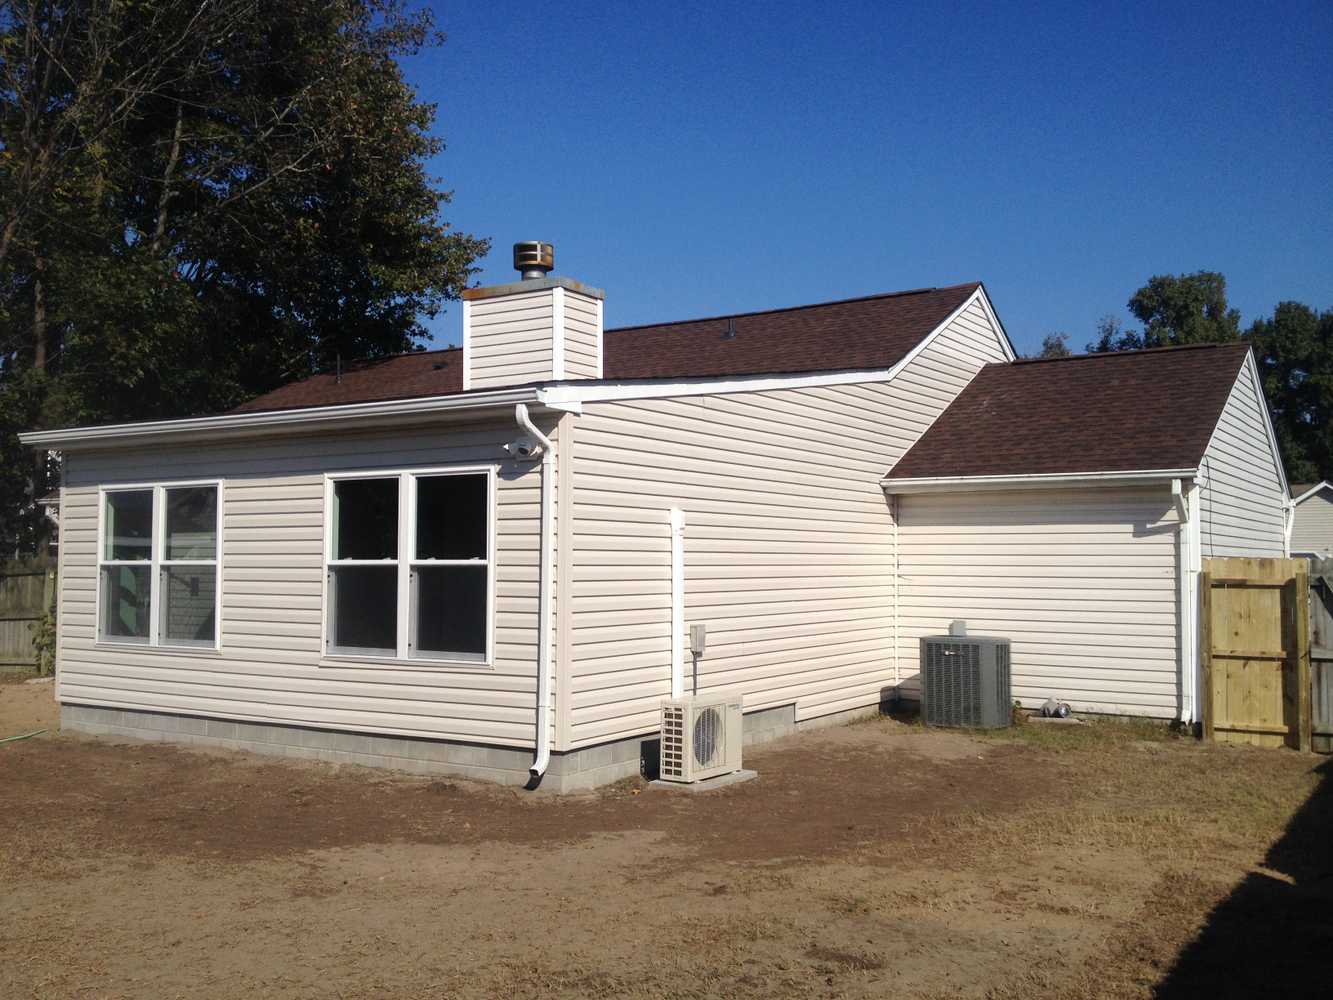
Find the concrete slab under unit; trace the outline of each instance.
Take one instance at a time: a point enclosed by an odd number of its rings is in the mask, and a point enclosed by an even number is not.
[[[732,773],[691,783],[683,783],[657,779],[649,782],[649,788],[698,794],[741,783],[758,778],[758,771],[743,769]]]

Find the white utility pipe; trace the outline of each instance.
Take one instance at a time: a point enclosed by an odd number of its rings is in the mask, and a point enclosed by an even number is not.
[[[533,437],[541,447],[540,519],[539,622],[538,626],[536,748],[534,761],[529,770],[533,778],[540,778],[548,767],[550,759],[550,654],[552,579],[555,537],[554,508],[552,493],[555,455],[553,442],[539,431],[530,418],[525,404],[517,403],[515,410],[515,419],[520,428]]]
[[[678,508],[671,508],[670,513],[671,553],[671,640],[670,644],[671,666],[671,698],[680,699],[684,693],[684,547],[685,512]]]

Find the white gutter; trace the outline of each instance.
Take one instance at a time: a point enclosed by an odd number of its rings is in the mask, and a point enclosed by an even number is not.
[[[1115,484],[1120,485],[1161,482],[1196,477],[1198,469],[1176,469],[1172,470],[1149,470],[974,476],[903,478],[884,477],[880,486],[891,495],[950,491],[963,492],[996,489],[1023,489],[1077,485]]]
[[[531,386],[439,396],[331,405],[284,410],[231,413],[214,416],[23,432],[18,437],[25,446],[54,450],[123,447],[175,441],[243,437],[353,423],[359,428],[432,414],[513,406],[518,403],[544,404],[544,389]]]
[[[550,648],[552,597],[552,575],[555,539],[554,507],[552,493],[555,455],[553,442],[539,431],[529,417],[527,406],[522,402],[515,404],[515,419],[521,429],[533,437],[541,445],[540,526],[539,614],[538,635],[535,758],[529,770],[533,778],[540,778],[547,769],[550,759]]]

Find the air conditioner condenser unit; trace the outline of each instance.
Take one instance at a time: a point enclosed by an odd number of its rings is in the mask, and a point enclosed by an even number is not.
[[[695,695],[662,701],[661,718],[660,778],[665,781],[691,783],[739,771],[742,766],[743,714],[741,697]]]
[[[952,634],[921,638],[920,646],[922,719],[927,726],[947,727],[998,728],[1010,725],[1012,721],[1012,696],[1010,670],[1010,641],[1004,638]]]

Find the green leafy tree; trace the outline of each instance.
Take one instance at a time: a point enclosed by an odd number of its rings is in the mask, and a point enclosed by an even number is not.
[[[1113,316],[1104,318],[1099,325],[1096,338],[1088,344],[1088,351],[1099,352],[1144,349],[1192,344],[1233,342],[1240,338],[1240,314],[1227,303],[1225,277],[1217,272],[1200,271],[1191,274],[1154,276],[1132,296],[1128,303],[1129,310],[1142,325],[1142,330],[1124,330]]]
[[[1315,482],[1333,476],[1333,309],[1319,313],[1305,305],[1289,301],[1278,304],[1271,319],[1256,320],[1244,335],[1253,347],[1290,482]]]
[[[436,108],[417,100],[395,60],[441,41],[426,13],[407,13],[396,0],[157,0],[151,4],[126,0],[0,0],[0,325],[0,546],[28,548],[43,529],[31,500],[46,489],[47,464],[24,457],[12,435],[24,427],[173,416],[221,410],[294,377],[345,359],[372,357],[418,347],[426,334],[422,322],[462,292],[487,241],[451,230],[440,214],[450,196],[423,166],[442,146],[431,133]]]
[[[1033,357],[1043,359],[1070,357],[1072,353],[1068,345],[1069,335],[1063,332],[1054,332],[1048,334],[1043,338],[1039,350]]]

